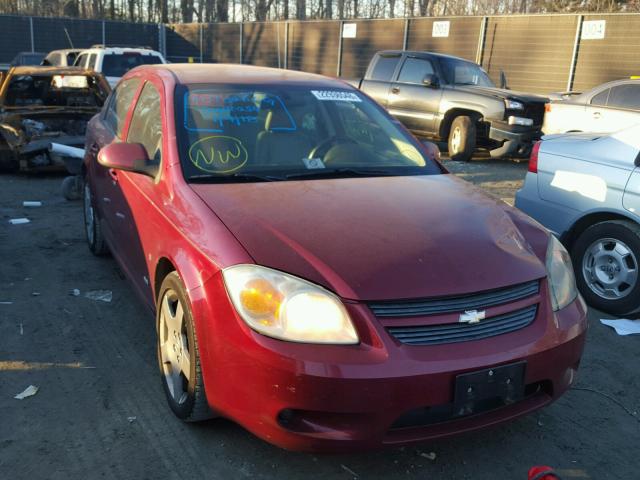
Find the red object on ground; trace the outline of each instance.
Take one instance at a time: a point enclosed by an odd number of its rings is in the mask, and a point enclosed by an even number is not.
[[[548,466],[534,466],[529,470],[528,475],[528,480],[557,480],[559,477],[554,473],[552,468]]]

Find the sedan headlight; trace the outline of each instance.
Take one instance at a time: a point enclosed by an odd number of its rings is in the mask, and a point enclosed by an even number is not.
[[[505,105],[506,109],[511,110],[523,110],[525,105],[521,102],[513,100],[507,99],[505,99]]]
[[[577,291],[573,269],[570,257],[565,248],[555,236],[551,235],[548,245],[546,256],[546,264],[549,288],[552,305],[554,311],[558,311],[572,302],[577,297]]]
[[[318,286],[296,277],[265,267],[254,265],[236,265],[223,270],[223,276],[228,293],[236,310],[242,319],[253,329],[265,335],[284,340],[297,342],[331,344],[357,344],[359,340],[358,336],[345,308],[340,299],[330,292]]]

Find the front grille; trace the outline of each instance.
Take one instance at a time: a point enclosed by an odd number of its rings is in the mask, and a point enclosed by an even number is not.
[[[387,331],[395,338],[402,343],[410,345],[436,345],[469,341],[483,339],[512,332],[530,325],[535,318],[537,311],[537,304],[525,308],[489,318],[474,324],[454,323],[435,325],[388,327]]]
[[[524,114],[518,115],[524,117],[533,119],[534,125],[538,126],[542,125],[545,111],[545,104],[536,102],[537,103],[531,103],[525,104]]]
[[[434,298],[432,299],[369,303],[368,305],[376,317],[410,317],[440,314],[485,308],[520,300],[538,293],[539,289],[539,280],[529,282],[505,288],[466,295]]]

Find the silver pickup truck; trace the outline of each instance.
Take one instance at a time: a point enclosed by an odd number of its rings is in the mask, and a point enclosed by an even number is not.
[[[482,68],[473,62],[447,55],[415,51],[382,51],[375,54],[369,65],[364,78],[355,82],[356,86],[376,100],[415,134],[439,141],[447,141],[450,156],[454,160],[469,161],[477,147],[488,149],[493,157],[509,156],[528,157],[534,141],[540,137],[547,99],[541,96],[511,91],[505,87],[497,88]]]

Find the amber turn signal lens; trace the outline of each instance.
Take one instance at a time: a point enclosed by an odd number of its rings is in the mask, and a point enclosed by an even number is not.
[[[248,312],[257,317],[266,316],[275,316],[282,303],[283,298],[282,294],[275,289],[266,279],[254,279],[247,282],[244,288],[240,293],[240,300],[243,306]]]

